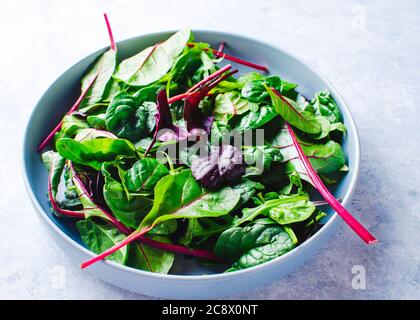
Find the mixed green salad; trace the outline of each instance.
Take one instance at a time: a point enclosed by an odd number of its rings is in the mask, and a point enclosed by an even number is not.
[[[205,263],[230,265],[228,272],[258,265],[283,255],[308,239],[322,226],[326,205],[331,205],[368,244],[376,240],[340,205],[340,200],[333,197],[325,185],[336,184],[349,169],[341,145],[346,130],[336,103],[329,91],[321,91],[309,100],[299,93],[297,84],[268,73],[268,68],[225,54],[223,43],[217,51],[205,43],[195,42],[191,30],[181,30],[165,41],[150,47],[118,63],[117,50],[108,21],[105,15],[111,42],[111,48],[101,55],[82,79],[81,95],[74,105],[39,147],[40,152],[52,143],[52,148],[42,153],[42,158],[49,170],[48,195],[53,213],[60,217],[73,219],[86,246],[98,255],[81,266],[85,267],[105,258],[130,267],[160,273],[169,273],[177,254],[189,255]],[[256,70],[236,76],[237,71],[225,61],[243,65]],[[326,200],[313,200],[315,195]],[[240,145],[234,141],[242,138]]]

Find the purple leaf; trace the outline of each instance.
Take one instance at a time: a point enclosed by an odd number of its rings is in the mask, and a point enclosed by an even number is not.
[[[217,189],[230,181],[233,181],[241,177],[245,172],[245,164],[242,152],[236,147],[229,145],[223,145],[219,147],[212,147],[209,156],[205,157],[201,157],[194,160],[191,167],[192,173],[195,179],[204,187],[208,189]]]

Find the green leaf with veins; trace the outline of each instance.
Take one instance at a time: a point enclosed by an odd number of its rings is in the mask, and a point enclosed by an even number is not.
[[[227,118],[227,120],[233,116],[242,114],[246,112],[251,109],[256,110],[258,109],[258,105],[249,101],[249,100],[242,98],[239,93],[234,91],[231,91],[223,94],[219,94],[216,96],[215,103],[214,112],[216,119],[222,119]]]
[[[176,33],[162,43],[147,48],[134,56],[124,60],[120,63],[113,77],[133,86],[146,86],[160,79],[172,68],[179,56],[183,51],[187,43],[191,36],[191,31],[187,28]]]
[[[247,165],[248,165],[246,173],[247,176],[254,175],[259,175],[266,171],[270,170],[272,163],[281,161],[282,157],[280,149],[269,147],[271,146],[244,146],[243,149],[244,159]]]
[[[134,97],[125,93],[120,93],[112,99],[112,100],[106,111],[106,126],[109,131],[115,134],[119,137],[125,139],[135,142],[147,136],[153,132],[155,125],[155,115],[157,111],[156,104],[155,102],[144,101],[140,105]]]
[[[97,61],[87,74],[86,74],[82,80],[82,91],[84,91],[89,85],[93,78],[96,78],[82,101],[79,108],[85,108],[93,105],[97,103],[102,101],[109,91],[110,87],[110,81],[115,69],[116,63],[116,51],[111,49],[101,55]]]
[[[317,134],[321,132],[321,126],[317,118],[312,114],[310,112],[299,110],[296,103],[286,97],[281,97],[276,94],[270,87],[266,87],[267,91],[271,98],[273,106],[278,114],[286,121],[303,132],[311,134]]]
[[[101,113],[101,114],[87,116],[87,121],[90,127],[94,127],[93,128],[102,130],[106,129],[106,115],[105,113]]]
[[[130,192],[138,192],[151,191],[155,186],[160,179],[165,176],[169,174],[169,170],[166,166],[162,164],[157,160],[153,158],[145,158],[139,160],[129,169],[125,172],[123,179],[124,184]]]
[[[112,247],[124,239],[125,235],[117,230],[115,227],[105,224],[96,223],[89,219],[81,220],[76,223],[77,228],[81,236],[82,240],[88,247],[92,251],[97,254],[99,254],[108,249]],[[106,258],[118,263],[123,264],[126,262],[128,255],[128,247],[123,247],[111,255]]]
[[[154,201],[146,194],[138,194],[130,193],[128,198],[122,184],[111,176],[112,165],[108,164],[104,164],[102,168],[102,173],[105,177],[105,181],[103,189],[103,196],[108,206],[112,211],[115,217],[121,222],[127,226],[134,228],[138,227],[142,218],[148,213]]]
[[[171,268],[175,257],[174,253],[167,251],[156,249],[149,246],[145,245],[140,242],[134,242],[129,245],[129,254],[126,263],[127,266],[138,269],[158,273],[167,274]],[[153,240],[165,243],[171,243],[167,236],[148,236]]]
[[[282,227],[268,223],[264,220],[258,221],[246,227],[234,227],[227,230],[222,233],[216,243],[215,248],[215,253],[223,258],[231,260],[236,260],[233,265],[233,269],[243,269],[255,266],[271,260],[282,255],[295,247],[292,239],[286,231]]]
[[[235,129],[242,131],[249,129],[256,129],[261,127],[266,124],[273,119],[278,116],[275,110],[272,106],[265,105],[261,105],[257,111],[253,111],[251,110],[243,115],[240,119],[237,124],[233,124],[232,127]]]
[[[115,160],[119,157],[136,157],[136,151],[133,145],[129,141],[121,139],[101,138],[86,140],[82,142],[67,138],[63,138],[57,141],[56,146],[58,153],[63,157],[78,164],[87,165],[100,172],[103,162],[110,162]]]
[[[66,136],[70,137],[74,137],[74,135],[82,129],[84,129],[89,128],[89,124],[85,121],[87,120],[81,118],[81,117],[74,115],[65,115],[63,119],[61,130]]]
[[[310,202],[308,195],[304,194],[298,195],[280,196],[276,199],[268,200],[256,207],[252,208],[244,208],[242,211],[242,217],[236,219],[234,224],[238,226],[246,222],[254,221],[259,216],[264,216],[269,217],[281,224],[289,224],[305,220],[309,217],[308,213],[316,207]],[[299,208],[303,208],[300,213]],[[272,211],[270,210],[277,208],[279,208]],[[298,208],[298,210],[294,210],[294,208]]]
[[[171,219],[188,218],[215,217],[226,215],[235,208],[240,199],[239,193],[234,191],[231,187],[225,187],[219,191],[211,192],[201,187],[191,174],[191,170],[184,170],[163,177],[157,184],[154,190],[154,202],[152,208],[140,225],[139,230]]]

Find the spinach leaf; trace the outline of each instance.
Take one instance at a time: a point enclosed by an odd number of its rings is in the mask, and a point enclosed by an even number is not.
[[[105,183],[103,189],[104,198],[108,206],[118,220],[127,226],[134,228],[138,227],[142,218],[145,216],[152,206],[153,200],[146,195],[142,194],[129,194],[130,197],[127,196],[122,183],[113,178],[110,171],[112,170],[112,165],[108,164],[104,164],[102,168],[102,172],[105,178]]]
[[[96,223],[89,219],[81,220],[76,223],[77,228],[81,236],[82,240],[88,247],[92,251],[97,254],[98,254],[112,247],[124,239],[125,235],[117,230],[115,227],[110,226],[106,224],[102,224]],[[126,262],[128,255],[128,247],[123,247],[111,255],[106,258],[113,261],[122,264]]]
[[[79,130],[74,138],[75,141],[80,142],[81,142],[94,139],[103,138],[117,139],[117,137],[113,134],[109,132],[104,130],[100,130],[92,128],[89,128],[85,129],[81,129]]]
[[[309,199],[308,195],[304,194],[299,194],[301,195],[280,196],[276,199],[268,200],[256,207],[252,208],[244,208],[242,211],[243,214],[241,218],[236,218],[235,225],[238,226],[246,222],[254,221],[258,216],[263,215],[271,218],[280,224],[284,225],[306,220],[308,219],[315,209],[314,204]]]
[[[264,86],[274,87],[276,90],[281,91],[281,87],[282,81],[278,76],[272,76],[266,78],[255,80],[250,81],[246,83],[243,87],[241,91],[241,96],[251,101],[257,103],[263,102],[268,103],[270,102],[270,96]]]
[[[130,244],[128,258],[125,265],[138,269],[158,273],[167,274],[172,266],[175,257],[174,253],[162,250],[156,249],[146,245],[144,245],[139,242],[134,243]],[[162,236],[151,236],[150,238],[156,241],[167,243],[171,243],[168,237]]]
[[[255,193],[257,190],[261,190],[264,189],[264,185],[261,184],[257,182],[244,178],[239,182],[233,186],[232,185],[232,189],[240,195],[240,199],[237,205],[236,209],[243,205],[247,203]]]
[[[305,111],[298,110],[295,102],[283,96],[279,93],[271,88],[266,87],[267,91],[271,98],[274,107],[277,113],[281,115],[281,117],[289,123],[303,132],[311,134],[317,134],[321,132],[321,126],[318,120],[312,113]]]
[[[310,107],[312,107],[316,115],[325,116],[331,123],[335,123],[340,122],[341,116],[340,112],[337,105],[335,101],[331,95],[326,89],[316,94],[315,98],[311,100]]]
[[[216,192],[210,192],[202,188],[196,181],[192,175],[191,170],[184,170],[163,177],[157,184],[154,190],[154,198],[153,207],[141,223],[140,230],[171,219],[186,218],[216,217],[226,215],[235,208],[240,199],[240,195],[230,187],[226,187]]]
[[[157,97],[158,92],[162,89],[163,89],[163,86],[158,84],[153,84],[155,85],[150,85],[146,87],[143,87],[133,94],[133,98],[140,104],[146,101],[148,101],[155,102]]]
[[[106,126],[109,131],[115,134],[119,137],[125,139],[135,142],[153,132],[155,125],[156,103],[146,101],[139,105],[135,98],[125,93],[120,93],[112,99],[112,100],[106,111]]]
[[[145,158],[137,161],[130,169],[125,172],[123,179],[124,184],[129,191],[133,192],[148,191],[152,190],[160,179],[164,176],[170,173],[169,172],[168,168],[157,160],[153,158]]]
[[[233,268],[238,269],[243,269],[248,268],[267,262],[284,254],[292,250],[295,246],[291,237],[288,232],[287,232],[273,226],[263,234],[256,242],[256,246],[247,252],[242,255],[232,266]]]
[[[273,107],[268,105],[261,105],[257,111],[253,111],[251,110],[242,116],[237,124],[232,124],[232,127],[238,130],[243,131],[249,129],[256,129],[266,124],[273,119],[278,116],[278,115]]]
[[[73,139],[63,138],[57,141],[56,146],[58,153],[63,157],[78,164],[87,165],[100,172],[103,163],[113,161],[120,157],[136,157],[136,151],[133,145],[129,141],[121,139],[102,138],[87,140],[80,142]]]
[[[82,80],[82,92],[90,86],[90,87],[81,103],[80,108],[85,108],[93,105],[101,101],[108,94],[110,87],[109,85],[111,81],[110,81],[115,69],[116,63],[116,50],[110,49],[101,56],[90,70],[84,77]],[[95,82],[91,85],[92,80]]]
[[[345,134],[346,132],[346,128],[343,123],[339,122],[331,123],[328,119],[327,117],[321,116],[317,116],[317,118],[321,126],[321,131],[319,134],[315,134],[309,135],[310,139],[315,140],[320,140],[329,137],[330,133],[337,131]]]
[[[178,57],[183,51],[187,43],[191,36],[191,31],[188,29],[184,29],[176,33],[164,42],[147,48],[136,55],[121,62],[118,67],[114,76],[117,79],[133,86],[145,86],[158,80],[164,76],[172,67],[176,61]]]
[[[293,242],[288,233],[284,231],[282,227],[261,221],[257,222],[245,227],[234,227],[225,231],[219,236],[214,249],[216,254],[226,259],[233,260],[238,260],[233,264],[233,268],[238,269],[248,268],[271,260],[282,255],[294,248]]]
[[[272,163],[282,161],[282,157],[280,149],[267,146],[243,146],[244,150],[243,152],[245,161],[248,166],[246,172],[247,176],[254,175],[259,175],[266,171],[270,170]]]

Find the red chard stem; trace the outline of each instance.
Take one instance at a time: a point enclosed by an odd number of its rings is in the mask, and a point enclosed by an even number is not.
[[[330,205],[342,218],[359,236],[362,239],[368,244],[374,244],[377,240],[371,233],[352,216],[328,190],[318,175],[305,154],[302,148],[298,142],[293,130],[290,125],[286,121],[287,128],[301,160],[314,186],[323,197]]]
[[[109,21],[108,17],[106,13],[104,13],[104,17],[108,32],[110,41],[110,48],[115,51],[116,51],[116,45],[114,39],[113,34]]]
[[[99,71],[92,79],[89,83],[88,85],[71,108],[66,114],[67,115],[71,114],[73,112],[78,109],[79,106],[83,100],[89,90],[95,81],[99,73]],[[41,143],[38,147],[37,151],[41,153],[53,138],[56,133],[61,130],[61,128],[63,120],[61,120],[58,124],[48,135]]]
[[[205,48],[202,50],[206,51],[210,50],[218,57],[222,57],[233,62],[243,65],[262,71],[267,72],[268,68],[264,66],[253,63],[237,57],[225,53],[221,53],[217,50],[212,48]],[[193,47],[196,45],[193,43],[187,43],[188,47]]]

